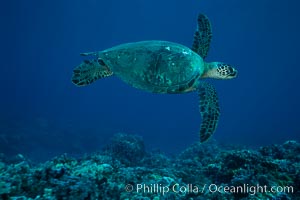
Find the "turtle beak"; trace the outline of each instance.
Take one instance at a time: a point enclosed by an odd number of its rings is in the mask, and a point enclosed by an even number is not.
[[[229,72],[227,78],[228,76],[228,79],[236,78],[238,73],[238,71],[232,67],[229,67],[228,70]]]
[[[237,75],[238,73],[238,71],[234,69],[233,69],[233,71],[231,75],[234,79]]]

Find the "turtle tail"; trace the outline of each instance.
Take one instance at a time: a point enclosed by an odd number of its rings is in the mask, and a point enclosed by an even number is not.
[[[113,73],[101,59],[95,59],[91,60],[85,60],[78,66],[73,70],[72,82],[76,85],[79,86],[84,86],[88,85],[101,78],[107,77],[112,75]]]

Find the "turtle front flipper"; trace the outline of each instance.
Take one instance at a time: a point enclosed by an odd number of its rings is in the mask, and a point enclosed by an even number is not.
[[[92,60],[87,60],[83,61],[80,65],[76,67],[73,71],[72,81],[75,85],[80,86],[84,86],[90,84],[95,81],[101,78],[108,77],[106,76],[110,76],[113,74],[112,72],[101,59],[94,59]]]
[[[212,37],[212,32],[211,25],[209,20],[206,15],[200,14],[199,13],[198,20],[198,26],[196,32],[195,30],[194,39],[192,50],[198,54],[204,59],[205,59],[208,53],[209,48]]]
[[[199,104],[202,121],[200,129],[200,142],[204,142],[208,140],[212,135],[215,132],[220,114],[220,108],[219,106],[217,94],[215,89],[211,84],[204,82],[200,82],[197,89],[199,94],[200,100]]]

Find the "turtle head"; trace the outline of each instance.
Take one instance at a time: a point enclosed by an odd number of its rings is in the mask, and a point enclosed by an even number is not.
[[[206,71],[203,76],[203,78],[207,78],[224,79],[232,79],[236,77],[238,72],[237,71],[236,69],[229,65],[224,63],[218,62],[212,62],[206,64]]]

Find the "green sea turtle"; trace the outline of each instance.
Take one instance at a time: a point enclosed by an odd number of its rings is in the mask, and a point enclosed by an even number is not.
[[[200,80],[204,78],[231,79],[237,77],[237,71],[230,65],[219,62],[214,62],[208,63],[204,62],[208,52],[212,36],[211,25],[208,18],[201,13],[198,17],[198,26],[194,35],[194,41],[191,49],[180,44],[166,41],[145,41],[123,44],[98,52],[82,53],[83,56],[93,56],[93,59],[83,61],[80,65],[75,68],[73,72],[72,82],[78,86],[85,86],[101,78],[115,75],[127,83],[136,88],[155,93],[166,93],[170,94],[197,91],[200,98],[199,106],[202,119],[200,130],[200,141],[204,143],[215,132],[220,114],[218,99],[215,89],[211,84]]]

